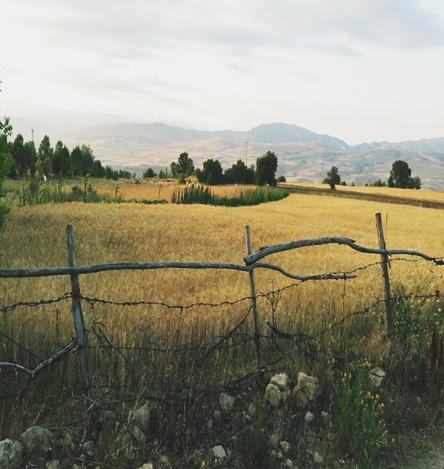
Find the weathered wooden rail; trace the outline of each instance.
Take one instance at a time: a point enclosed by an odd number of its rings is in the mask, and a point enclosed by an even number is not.
[[[280,273],[289,278],[303,282],[308,281],[341,280],[356,278],[355,274],[350,273],[332,274],[324,274],[304,276],[291,273],[276,265],[257,262],[270,255],[295,249],[332,244],[342,245],[362,253],[381,256],[386,315],[385,320],[386,335],[390,339],[392,332],[391,304],[390,293],[390,283],[388,266],[390,257],[398,255],[419,257],[438,266],[444,265],[444,259],[430,256],[417,251],[398,249],[392,250],[386,249],[381,220],[381,215],[377,213],[376,220],[379,248],[369,248],[358,245],[352,239],[340,237],[328,237],[295,241],[267,247],[263,247],[252,253],[250,234],[250,228],[246,226],[246,248],[245,265],[222,263],[165,262],[143,263],[117,263],[82,266],[76,265],[72,224],[67,226],[68,267],[64,267],[40,269],[0,269],[0,278],[26,278],[60,276],[70,275],[73,318],[77,337],[53,356],[43,361],[35,369],[31,370],[20,364],[7,362],[0,362],[0,367],[12,367],[33,377],[47,366],[62,358],[77,346],[79,356],[80,370],[84,395],[87,399],[91,401],[91,388],[89,380],[87,349],[88,344],[87,331],[83,316],[81,304],[81,293],[79,276],[108,271],[136,270],[177,269],[209,269],[238,271],[248,273],[250,285],[255,345],[258,371],[262,366],[261,337],[259,315],[256,302],[256,291],[254,273],[254,269],[269,269]]]

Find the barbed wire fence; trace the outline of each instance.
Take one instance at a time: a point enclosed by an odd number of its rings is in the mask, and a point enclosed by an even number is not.
[[[393,302],[390,290],[389,263],[392,256],[406,256],[396,260],[415,262],[424,260],[438,266],[444,265],[443,259],[432,257],[417,251],[403,250],[386,250],[380,215],[376,214],[380,249],[368,248],[358,245],[351,239],[334,237],[303,240],[262,248],[252,253],[249,227],[246,228],[246,248],[245,265],[214,263],[167,262],[155,263],[119,263],[76,267],[72,225],[67,226],[67,241],[69,257],[69,267],[41,269],[0,270],[0,278],[27,278],[61,276],[70,276],[72,290],[56,298],[33,301],[23,301],[1,306],[0,312],[3,316],[21,308],[34,308],[71,302],[76,336],[49,357],[42,357],[11,336],[0,330],[2,338],[37,362],[36,366],[28,366],[13,360],[0,362],[0,369],[27,375],[31,380],[38,376],[43,370],[77,352],[83,395],[88,403],[94,403],[93,388],[124,386],[116,381],[94,378],[95,371],[89,367],[89,355],[95,351],[110,355],[117,355],[133,381],[137,382],[141,380],[128,355],[136,353],[156,355],[183,352],[194,354],[195,358],[192,367],[185,363],[187,378],[200,371],[209,357],[223,350],[230,350],[250,344],[254,345],[256,365],[253,370],[230,378],[232,382],[238,382],[262,374],[284,357],[273,355],[272,361],[264,359],[264,348],[278,348],[278,339],[294,341],[308,358],[314,359],[318,341],[322,335],[330,332],[354,317],[367,315],[376,308],[383,307],[385,312],[384,321],[386,337],[390,340],[393,328],[392,308]],[[237,271],[248,273],[250,285],[250,296],[218,302],[198,302],[186,304],[172,304],[167,302],[139,300],[112,301],[108,299],[82,295],[78,276],[101,272],[123,270],[153,270],[158,269],[212,269]],[[281,330],[276,320],[275,311],[283,293],[309,281],[341,280],[346,281],[356,278],[361,272],[379,265],[382,271],[384,298],[369,306],[352,312],[326,327],[315,335],[308,335],[302,332]],[[356,268],[351,271],[302,276],[289,272],[279,266],[258,262],[271,254],[285,251],[329,244],[343,245],[362,253],[380,256],[380,261]],[[167,341],[147,330],[140,343],[125,345],[108,335],[106,324],[95,318],[94,311],[98,305],[109,306],[122,309],[138,307],[151,308],[161,308],[177,313],[177,324],[174,331],[170,331],[173,340]],[[179,339],[182,316],[187,311],[203,308],[210,310],[220,308],[233,308],[242,306],[243,314],[225,330],[203,342],[198,340],[182,343]],[[279,273],[294,281],[289,285],[257,294],[254,274],[256,269],[268,269]],[[258,301],[264,301],[271,312],[266,320],[260,318]],[[90,323],[85,322],[82,306],[89,308]],[[440,292],[419,297],[424,301],[435,298]],[[168,378],[165,368],[160,380]],[[132,386],[132,380],[123,385]],[[157,385],[154,380],[148,384]],[[262,331],[264,325],[268,328]]]

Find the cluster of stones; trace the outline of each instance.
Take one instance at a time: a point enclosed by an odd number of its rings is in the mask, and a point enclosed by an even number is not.
[[[290,390],[290,381],[288,375],[284,373],[278,374],[273,376],[267,386],[265,392],[265,401],[271,406],[276,409],[292,397],[294,405],[299,409],[306,409],[313,400],[320,394],[320,390],[317,378],[306,374],[300,371],[297,376],[297,384]],[[272,449],[271,454],[272,457],[282,461],[281,467],[290,468],[296,468],[291,459],[287,457],[290,449],[290,445],[286,440],[281,440],[280,435],[274,434],[270,437],[269,444]],[[313,454],[313,462],[317,465],[322,465],[324,462],[323,458],[316,450]],[[305,423],[308,424],[315,420],[313,414],[308,410],[305,415]],[[326,413],[321,417],[326,418]]]
[[[53,431],[37,426],[33,426],[24,432],[17,442],[7,439],[0,442],[0,468],[18,469],[25,467],[52,469],[79,469],[86,468],[89,461],[97,460],[97,449],[93,441],[80,442],[81,438],[70,430],[58,429]],[[316,418],[308,409],[310,404],[321,394],[317,378],[299,371],[295,385],[291,386],[289,377],[284,373],[274,375],[266,387],[264,395],[264,408],[268,408],[272,416],[280,417],[287,409],[293,407],[305,412],[304,422],[307,426]],[[150,420],[150,407],[147,402],[137,410],[129,413],[124,429],[119,435],[115,443],[116,458],[134,459],[147,442]],[[269,437],[268,442],[271,458],[282,468],[298,468],[290,458],[291,445],[277,432]],[[210,419],[206,423],[209,431],[215,426],[221,425],[224,420],[233,416],[235,403],[241,397],[233,397],[224,392],[219,395],[217,408],[213,412]],[[221,467],[225,467],[233,458],[230,448],[217,445],[211,448],[212,461],[217,461]],[[249,422],[254,421],[258,414],[257,403],[249,402],[242,414],[242,418]],[[381,385],[386,373],[378,367],[371,371],[371,378],[377,387]],[[323,456],[318,451],[312,451],[312,463],[320,466],[324,464]],[[165,455],[156,461],[165,469],[173,467]],[[136,469],[156,469],[154,462],[147,462]],[[112,419],[116,417],[111,412],[102,412],[100,420]],[[69,459],[75,453],[77,462],[68,464],[62,458]],[[329,416],[322,411],[321,416],[326,422]]]
[[[63,469],[82,469],[87,467],[88,461],[97,460],[97,447],[93,441],[87,441],[76,445],[74,441],[80,440],[68,429],[59,429],[52,431],[39,426],[33,426],[26,430],[20,437],[18,441],[7,439],[0,442],[0,468],[17,469],[26,468]],[[125,431],[121,432],[115,445],[116,449],[116,459],[120,455],[126,458],[136,454],[140,448],[145,445],[148,431],[150,415],[150,406],[146,403],[136,411],[129,413]],[[166,456],[162,456],[162,468],[172,467]],[[105,412],[99,417],[103,420],[113,418],[114,414]],[[141,466],[145,469],[153,469],[152,463],[147,463]],[[76,453],[75,463],[68,463]]]

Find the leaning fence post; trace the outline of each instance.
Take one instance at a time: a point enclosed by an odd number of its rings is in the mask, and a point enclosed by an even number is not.
[[[260,327],[257,305],[254,274],[254,270],[252,268],[249,272],[250,284],[250,288],[252,300],[253,321],[254,327],[254,338],[255,344],[258,369],[260,369],[262,365],[261,354]],[[250,233],[250,228],[247,224],[246,229],[246,244],[247,254],[250,255],[252,251]]]
[[[390,340],[393,328],[393,323],[391,303],[390,282],[388,269],[389,265],[389,259],[387,254],[381,254],[382,268],[384,284],[385,312],[385,327],[387,336]],[[386,246],[384,237],[382,221],[381,217],[381,213],[377,212],[376,215],[376,223],[378,236],[379,246],[381,250],[386,250]]]
[[[81,296],[79,278],[77,274],[70,275],[71,280],[72,300],[72,308],[77,338],[79,357],[83,389],[84,393],[87,398],[91,399],[89,380],[89,374],[86,350],[87,344],[87,334],[82,311],[80,297]],[[68,224],[67,227],[67,237],[68,255],[69,267],[76,267],[75,253],[74,246],[72,225]]]

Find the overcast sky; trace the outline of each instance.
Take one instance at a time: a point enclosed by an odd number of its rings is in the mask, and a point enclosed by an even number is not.
[[[112,113],[140,122],[160,122],[203,130],[247,130],[262,123],[285,122],[341,138],[350,144],[368,141],[401,141],[444,136],[444,2],[440,0],[55,0],[0,0],[2,4],[0,19],[0,103],[1,115],[24,115],[24,106],[46,106],[74,110]]]

